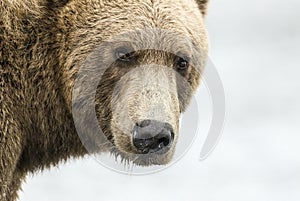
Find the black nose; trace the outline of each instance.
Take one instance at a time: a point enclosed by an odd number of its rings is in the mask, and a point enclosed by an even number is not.
[[[156,152],[162,154],[162,153],[166,153],[169,149],[170,148],[174,138],[174,135],[172,127],[170,124],[161,122],[154,120],[145,120],[140,123],[135,125],[133,131],[133,143],[136,148],[136,149],[145,154],[148,153],[152,153]]]

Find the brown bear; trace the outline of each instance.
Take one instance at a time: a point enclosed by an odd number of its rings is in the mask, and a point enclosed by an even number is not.
[[[166,164],[172,159],[178,134],[179,115],[185,111],[192,96],[199,84],[208,49],[204,18],[208,0],[62,0],[0,0],[0,201],[16,200],[18,191],[27,173],[42,170],[72,157],[80,157],[92,152],[108,151],[136,164],[145,166]],[[91,105],[94,110],[103,135],[109,143],[105,143],[97,138],[98,133],[94,133],[93,125],[89,125],[89,119],[93,111],[86,111],[86,100],[92,98]],[[89,94],[89,82],[100,75],[94,96]],[[151,47],[155,39],[157,46],[172,47],[173,52]],[[126,33],[116,40],[109,39],[122,33]],[[87,137],[78,136],[78,132],[84,133],[86,129]],[[85,72],[90,73],[89,77],[85,77]],[[109,66],[102,69],[103,63]],[[186,35],[191,41],[183,39]],[[144,44],[139,49],[138,43]]]

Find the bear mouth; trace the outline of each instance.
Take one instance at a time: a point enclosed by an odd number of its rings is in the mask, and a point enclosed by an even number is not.
[[[116,154],[120,156],[121,156],[121,161],[126,164],[131,164],[139,166],[144,166],[144,167],[156,165],[165,165],[169,163],[170,161],[168,154],[169,153],[161,154],[154,153],[142,154],[131,154],[120,152]]]
[[[171,160],[172,159],[173,151],[171,150],[162,150],[155,152],[151,152],[144,154],[130,152],[126,152],[114,146],[110,152],[115,158],[116,160],[120,157],[120,162],[124,164],[125,165],[130,165],[142,166],[146,167],[147,166],[160,165],[164,165],[168,164]]]

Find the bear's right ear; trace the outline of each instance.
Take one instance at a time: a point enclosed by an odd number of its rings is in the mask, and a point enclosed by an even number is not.
[[[72,0],[47,0],[47,4],[48,8],[59,8],[64,6],[70,1]]]
[[[201,11],[204,17],[206,15],[207,5],[209,0],[196,0],[197,4],[198,4]]]

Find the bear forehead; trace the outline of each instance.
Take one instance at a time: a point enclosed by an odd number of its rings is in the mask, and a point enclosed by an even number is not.
[[[188,36],[197,43],[205,47],[207,46],[206,41],[206,36],[202,13],[201,12],[197,4],[194,0],[132,0],[116,0],[112,1],[106,0],[88,0],[90,1],[73,0],[62,9],[60,13],[64,19],[69,19],[70,22],[77,22],[76,25],[80,28],[81,24],[86,24],[94,28],[102,30],[101,36],[104,38],[107,33],[107,38],[113,34],[119,33],[123,33],[131,31],[134,29],[139,29],[150,28],[171,30]]]

